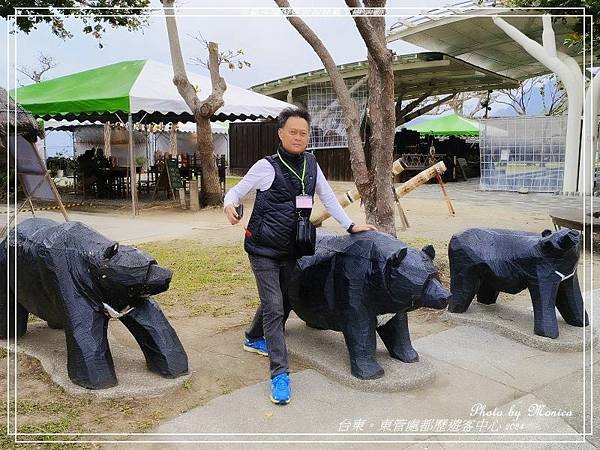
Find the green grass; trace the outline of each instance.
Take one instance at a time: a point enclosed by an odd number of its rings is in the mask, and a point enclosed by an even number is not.
[[[78,412],[79,410],[72,405],[68,405],[61,401],[54,401],[46,402],[42,399],[31,400],[29,399],[23,399],[17,401],[17,413],[26,415],[40,412],[48,415],[49,417],[63,414],[68,416]]]
[[[65,415],[36,425],[22,424],[18,424],[18,434],[25,433],[65,433],[72,432],[77,424],[78,414],[78,410],[72,410]],[[19,440],[31,440],[48,441],[43,444],[35,444],[36,448],[40,448],[56,450],[62,449],[90,448],[82,445],[63,443],[51,443],[56,440],[73,441],[80,439],[77,436],[71,435],[62,436],[42,435],[36,436],[19,436]],[[15,444],[14,437],[7,435],[6,423],[0,424],[0,448],[5,449],[12,449],[31,448],[31,444]],[[72,409],[65,404],[64,409]],[[18,410],[20,415],[25,412]],[[47,416],[52,418],[50,411]]]
[[[236,185],[242,178],[243,177],[235,176],[227,176],[226,179],[226,190],[227,190]]]
[[[448,257],[447,252],[448,242],[444,242],[421,237],[407,238],[400,237],[401,240],[412,247],[420,250],[427,245],[431,245],[435,248],[436,254],[433,262],[438,272],[442,283],[449,284],[450,278]]]
[[[142,244],[139,247],[154,257],[160,265],[169,268],[174,272],[169,291],[156,296],[161,305],[169,307],[179,303],[187,307],[192,316],[203,315],[217,316],[230,314],[236,311],[236,307],[227,301],[234,295],[240,296],[244,301],[244,306],[253,307],[258,304],[255,282],[247,257],[241,245],[223,246],[202,246],[192,241],[173,241]],[[203,298],[200,302],[197,297]]]
[[[543,170],[550,170],[559,168],[564,165],[561,163],[547,163],[544,165],[537,164],[517,163],[510,163],[503,165],[498,165],[497,168],[500,172],[503,168],[506,174],[516,174],[532,172],[537,172]]]

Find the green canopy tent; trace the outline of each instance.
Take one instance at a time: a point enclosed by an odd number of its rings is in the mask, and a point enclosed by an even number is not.
[[[173,70],[171,66],[148,60],[134,60],[121,62],[57,78],[23,87],[11,92],[11,96],[35,116],[45,119],[89,121],[127,121],[130,134],[130,157],[131,183],[133,214],[136,215],[135,180],[135,163],[133,159],[132,132],[134,122],[182,122],[195,121],[193,115],[173,84]],[[212,121],[239,120],[250,120],[274,118],[290,104],[229,84],[223,96],[224,104],[212,117]],[[209,77],[188,72],[189,80],[202,99],[212,92],[212,85]]]
[[[405,127],[408,129],[419,132],[421,134],[435,136],[479,136],[479,123],[475,120],[466,118],[455,114],[447,115],[411,126]]]

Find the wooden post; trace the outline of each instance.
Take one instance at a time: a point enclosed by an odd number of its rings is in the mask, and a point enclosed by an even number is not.
[[[443,195],[448,207],[449,211],[451,215],[455,215],[455,211],[452,204],[450,199],[445,189],[445,187],[442,179],[439,173],[436,173],[436,177],[437,181],[440,186]]]
[[[394,195],[400,221],[401,225],[401,230],[406,232],[406,229],[410,227],[408,220],[404,211],[401,205],[399,198],[394,191]],[[393,162],[392,169],[393,175],[395,176],[402,172],[406,167],[406,165],[403,160],[400,158]]]
[[[193,211],[199,211],[199,204],[198,185],[198,181],[197,179],[195,180],[190,180],[189,182],[190,196],[190,210]]]
[[[66,222],[69,222],[69,218],[67,212],[61,199],[57,189],[53,181],[50,177],[48,172],[47,171],[45,176],[48,182],[57,202],[61,211]],[[33,204],[32,207],[33,209]]]
[[[179,191],[179,196],[180,204],[182,209],[187,209],[186,200],[185,190],[184,188],[180,188]]]
[[[399,197],[396,194],[394,190],[394,196],[397,208],[401,226],[401,231],[406,231],[406,229],[410,227],[408,220],[404,211],[401,205]]]
[[[130,185],[132,201],[132,210],[133,216],[137,216],[137,200],[136,189],[137,185],[136,178],[136,169],[134,157],[133,142],[133,126],[132,117],[130,113],[128,116],[129,140],[129,148],[130,170]]]
[[[402,226],[402,231],[404,231],[408,228],[410,227],[407,217],[403,209],[399,200],[399,198],[396,202],[399,215]]]

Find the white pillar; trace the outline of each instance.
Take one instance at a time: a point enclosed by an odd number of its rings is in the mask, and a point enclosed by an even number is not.
[[[588,194],[592,194],[594,173],[595,153],[598,149],[598,114],[600,111],[600,71],[591,80],[586,91],[582,139],[581,146],[581,156],[579,171],[579,190]]]

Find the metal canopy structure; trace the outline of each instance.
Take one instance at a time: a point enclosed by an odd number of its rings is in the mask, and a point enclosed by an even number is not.
[[[387,38],[388,42],[401,40],[429,50],[442,52],[493,72],[514,79],[521,80],[550,73],[550,70],[536,60],[492,22],[491,15],[499,15],[533,40],[541,42],[543,27],[540,10],[512,10],[505,8],[478,8],[471,2],[463,2],[452,6],[425,11],[420,14],[399,20],[391,28]],[[582,65],[582,56],[580,46],[565,47],[563,43],[567,34],[572,33],[572,24],[575,18],[566,16],[558,16],[553,25],[558,50],[573,57]],[[490,6],[498,2],[485,1],[483,6]]]
[[[432,95],[438,95],[462,92],[496,89],[511,89],[518,86],[518,81],[460,60],[449,55],[438,52],[425,52],[421,53],[395,56],[393,62],[396,92],[404,92],[403,99],[416,98],[428,92]],[[307,95],[309,85],[328,82],[330,77],[324,68],[314,71],[298,74],[252,86],[250,89],[258,93],[289,102]],[[367,75],[368,65],[367,60],[337,66],[345,80],[360,79]]]

